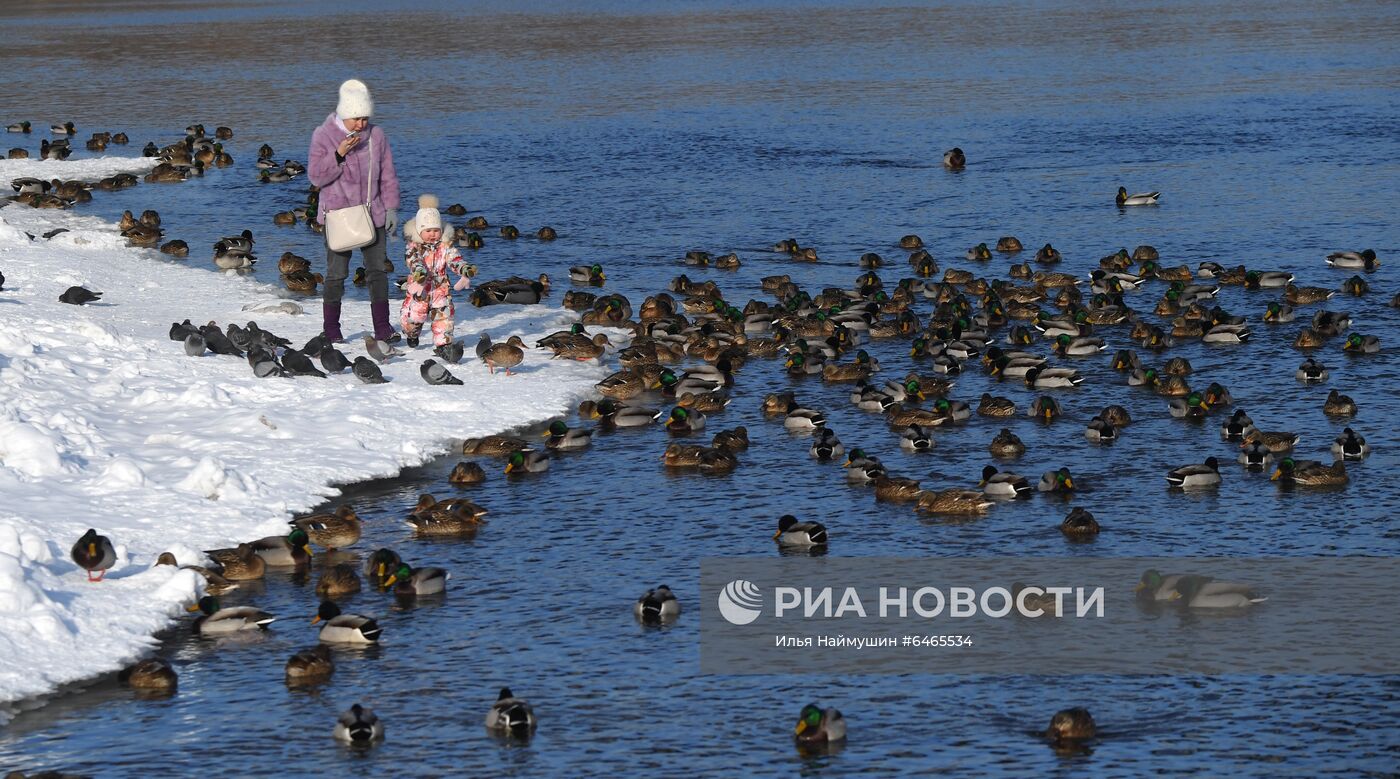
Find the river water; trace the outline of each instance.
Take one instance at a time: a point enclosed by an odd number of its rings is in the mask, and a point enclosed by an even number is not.
[[[754,443],[730,477],[669,473],[657,461],[668,440],[660,429],[601,433],[591,450],[559,458],[547,475],[508,481],[491,460],[487,484],[458,490],[445,482],[456,458],[345,491],[366,522],[360,554],[382,545],[454,573],[447,597],[406,610],[371,592],[346,599],[346,609],[380,616],[386,639],[376,650],[339,653],[335,680],[308,693],[283,686],[284,659],[314,641],[312,584],[275,576],[230,595],[281,617],[261,640],[214,643],[172,630],[158,649],[182,675],[174,698],[146,701],[109,679],[53,698],[0,731],[0,764],[121,775],[138,773],[516,775],[1065,774],[1353,775],[1396,771],[1400,730],[1397,677],[1039,677],[1032,657],[1023,676],[836,677],[824,674],[700,675],[697,562],[705,556],[772,555],[774,518],[787,512],[829,525],[833,556],[1395,555],[1398,535],[1386,502],[1397,461],[1396,277],[1400,99],[1400,7],[1388,2],[1126,3],[1078,8],[1040,2],[919,6],[588,2],[568,5],[420,2],[411,14],[360,3],[273,2],[10,3],[0,10],[0,119],[127,131],[134,144],[171,141],[191,122],[232,125],[234,166],[191,182],[99,194],[86,212],[114,218],[124,209],[155,208],[202,265],[217,237],[253,228],[269,282],[284,249],[321,261],[315,236],[270,220],[301,201],[305,183],[259,185],[251,164],[262,142],[299,161],[344,77],[365,78],[393,146],[407,201],[424,190],[490,219],[486,247],[472,255],[485,277],[550,272],[564,289],[569,265],[597,262],[634,305],[679,273],[718,280],[731,300],[763,299],[758,278],[788,272],[807,289],[852,284],[861,252],[882,253],[887,284],[907,274],[899,236],[920,233],[942,267],[964,267],[967,247],[1015,234],[1031,249],[1051,241],[1080,276],[1119,246],[1155,245],[1167,266],[1213,261],[1297,273],[1299,283],[1337,288],[1350,274],[1322,263],[1328,251],[1373,247],[1384,261],[1367,296],[1330,301],[1386,347],[1379,355],[1348,359],[1335,340],[1317,352],[1332,380],[1309,388],[1295,382],[1297,327],[1257,322],[1275,292],[1223,288],[1219,304],[1250,319],[1255,337],[1243,347],[1180,346],[1199,386],[1219,380],[1263,428],[1300,432],[1299,455],[1321,460],[1344,423],[1365,435],[1375,450],[1341,491],[1287,491],[1239,468],[1214,427],[1171,420],[1162,397],[1125,387],[1104,356],[1074,360],[1087,382],[1056,393],[1067,414],[1054,424],[980,419],[939,433],[933,455],[905,454],[880,419],[848,404],[846,387],[788,379],[775,361],[751,361],[709,431],[745,424]],[[975,485],[995,431],[1009,425],[1029,448],[1010,468],[1034,479],[1050,467],[1069,466],[1105,531],[1091,544],[1068,544],[1056,528],[1069,505],[1042,495],[958,524],[918,518],[909,507],[878,503],[758,411],[763,394],[783,388],[828,414],[837,433],[932,487]],[[413,541],[400,519],[420,492],[468,496],[491,509],[491,524],[472,541]],[[843,710],[851,728],[846,750],[802,758],[790,741],[798,709],[811,700]],[[489,740],[480,721],[502,684],[534,703],[542,724],[528,747]],[[1034,736],[1057,708],[1088,705],[1103,732],[1089,755],[1062,756]],[[388,740],[370,753],[347,752],[329,738],[335,715],[360,700],[386,720]],[[689,610],[668,629],[641,629],[631,617],[631,600],[658,583],[670,584]],[[1166,490],[1165,470],[1215,454],[1227,463],[1221,489],[1188,495]],[[1082,426],[1106,403],[1124,404],[1137,420],[1111,448],[1086,443]],[[1034,394],[969,370],[952,395],[973,402],[987,389],[1028,405]],[[740,253],[742,270],[695,272],[679,260],[690,249]],[[903,340],[872,345],[888,379],[912,368]],[[798,265],[765,248],[788,236],[818,248],[822,261]],[[1329,388],[1354,396],[1362,413],[1343,423],[1320,413]],[[1117,186],[1165,193],[1156,208],[1115,209]],[[555,243],[495,238],[503,223],[559,230]],[[947,173],[939,159],[953,145],[967,150],[967,170]],[[1100,328],[1111,349],[1130,347],[1125,328]],[[1128,298],[1150,311],[1162,285]],[[459,332],[473,333],[470,307],[459,306]],[[36,152],[39,135],[5,139]],[[1001,254],[979,273],[1006,274]]]

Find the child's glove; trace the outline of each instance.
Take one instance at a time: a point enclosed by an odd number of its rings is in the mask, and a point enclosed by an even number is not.
[[[459,291],[470,287],[471,283],[470,278],[464,275],[453,285],[453,289]]]

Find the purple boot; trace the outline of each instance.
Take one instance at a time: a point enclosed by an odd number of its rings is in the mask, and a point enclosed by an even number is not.
[[[374,337],[378,340],[393,343],[401,340],[399,334],[395,332],[390,323],[389,316],[389,305],[387,300],[371,301],[372,320],[374,327]]]
[[[344,342],[340,326],[340,319],[341,303],[337,302],[333,303],[323,302],[323,332],[328,340],[333,343]]]

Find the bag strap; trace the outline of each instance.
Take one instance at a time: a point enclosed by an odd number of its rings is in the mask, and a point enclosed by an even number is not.
[[[369,173],[367,179],[367,192],[365,204],[367,208],[372,206],[372,191],[375,173],[374,167],[373,139],[371,130],[367,152],[370,154],[369,166]]]

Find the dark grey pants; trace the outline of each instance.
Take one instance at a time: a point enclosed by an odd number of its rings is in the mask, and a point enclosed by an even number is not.
[[[387,301],[387,274],[385,270],[387,237],[385,229],[380,227],[376,229],[376,241],[360,249],[366,273],[370,299],[374,301]],[[344,252],[335,252],[327,249],[327,271],[324,282],[323,301],[327,303],[339,303],[343,298],[345,281],[349,271],[349,263],[353,250]]]

